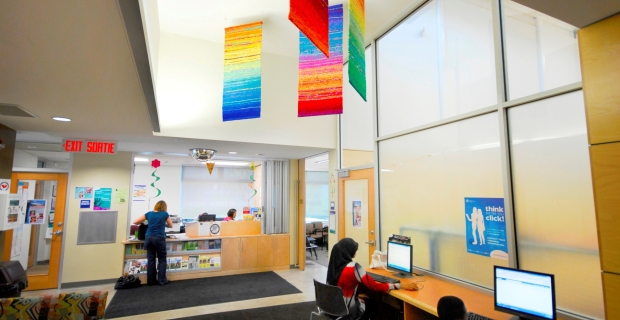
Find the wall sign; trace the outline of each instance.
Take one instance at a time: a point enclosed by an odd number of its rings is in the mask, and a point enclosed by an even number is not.
[[[117,143],[112,141],[95,141],[79,139],[63,139],[63,152],[80,153],[103,154],[117,154]]]
[[[480,255],[504,260],[508,260],[508,251],[506,239],[506,229],[504,205],[504,198],[465,198],[465,216],[467,249],[468,253]]]

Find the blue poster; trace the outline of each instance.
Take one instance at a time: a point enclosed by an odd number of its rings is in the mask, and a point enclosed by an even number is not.
[[[504,198],[465,198],[465,211],[466,233],[467,249],[468,253],[476,254],[480,255],[504,260],[508,260],[508,251],[506,237],[506,229],[504,205]]]
[[[80,208],[82,209],[86,208],[90,208],[90,202],[92,201],[88,200],[80,200]]]
[[[112,188],[100,188],[95,190],[93,206],[93,210],[110,210],[111,206],[112,190]]]

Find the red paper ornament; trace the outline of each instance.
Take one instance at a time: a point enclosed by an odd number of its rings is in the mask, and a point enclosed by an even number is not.
[[[153,167],[157,169],[160,165],[161,164],[159,160],[158,159],[154,159],[151,164],[152,166]]]

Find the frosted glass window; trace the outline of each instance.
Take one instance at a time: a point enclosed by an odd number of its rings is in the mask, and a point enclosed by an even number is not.
[[[225,217],[229,209],[233,208],[241,212],[244,206],[248,206],[250,199],[254,194],[254,190],[248,186],[252,172],[249,168],[219,167],[216,165],[211,175],[205,166],[184,166],[182,172],[181,213],[181,217],[193,218],[204,212],[215,215],[221,218]],[[254,188],[258,188],[256,182]]]
[[[312,218],[327,221],[328,219],[328,212],[329,206],[328,202],[329,196],[328,194],[329,180],[328,172],[322,171],[306,171],[306,214],[306,218]]]
[[[412,237],[413,253],[413,265],[418,267],[490,288],[493,288],[492,277],[494,265],[508,266],[508,261],[467,253],[465,205],[464,198],[469,197],[492,198],[504,198],[503,190],[498,117],[497,113],[491,113],[438,127],[382,141],[379,145],[380,167],[379,183],[381,235],[382,249],[386,246],[387,234],[400,234]]]
[[[556,302],[560,309],[596,318],[604,318],[599,256],[585,114],[582,90],[509,109],[508,114],[511,141],[512,173],[519,263],[520,268],[555,274]],[[575,290],[575,282],[578,277],[579,290]]]
[[[497,104],[491,0],[435,0],[424,6],[377,41],[377,84],[379,137]]]
[[[340,128],[342,168],[352,167],[370,164],[374,162],[373,112],[373,100],[372,87],[374,82],[372,78],[372,51],[369,46],[365,51],[366,61],[367,101],[364,101],[351,85],[348,77],[347,66],[345,63],[344,70],[343,99],[344,104],[343,113],[340,117]]]
[[[576,82],[581,81],[580,65],[577,38],[577,28],[527,7],[511,1],[503,1],[505,39],[506,47],[505,51],[507,68],[508,94],[510,100],[545,91]]]

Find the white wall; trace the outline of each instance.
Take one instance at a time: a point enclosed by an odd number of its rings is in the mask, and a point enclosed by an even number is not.
[[[158,168],[156,174],[161,179],[154,184],[161,192],[160,196],[156,198],[150,198],[157,195],[157,190],[150,185],[156,180],[151,175],[155,169],[149,165],[140,165],[136,164],[133,175],[133,185],[146,185],[146,196],[145,201],[134,201],[132,196],[130,222],[149,211],[152,210],[156,202],[160,200],[164,200],[168,207],[168,212],[173,215],[180,215],[181,193],[181,180],[182,166],[167,166],[163,165]]]
[[[14,155],[13,166],[14,167],[23,167],[36,168],[37,166],[38,157],[27,152],[21,150],[15,149]]]
[[[157,79],[159,56],[159,45],[160,31],[158,7],[157,1],[151,1],[145,6],[144,0],[140,0],[140,5],[143,18],[143,26],[147,43],[147,49],[149,57],[153,84],[157,86]]]
[[[262,93],[261,118],[239,121],[222,122],[223,61],[224,44],[162,32],[160,36],[160,42],[158,79],[156,88],[161,130],[160,135],[202,139],[331,148],[336,148],[336,116],[325,116],[297,118],[297,108],[298,58],[274,54],[263,50],[262,55]],[[277,39],[270,39],[265,25],[264,36],[265,48],[268,41],[281,41]]]

